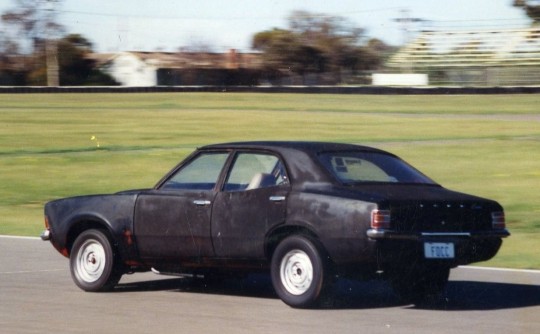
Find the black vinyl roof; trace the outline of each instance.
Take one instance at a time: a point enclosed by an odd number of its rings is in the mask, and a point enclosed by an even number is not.
[[[388,153],[378,149],[366,146],[344,143],[309,141],[247,141],[243,142],[234,142],[208,145],[200,148],[201,149],[269,149],[278,151],[292,149],[308,153],[313,153],[329,151],[355,151],[359,150],[366,151],[381,152]]]
[[[392,154],[375,148],[351,144],[326,142],[296,141],[247,141],[245,142],[235,142],[209,145],[199,148],[199,151],[203,150],[265,150],[276,153],[282,156],[289,172],[289,177],[298,185],[309,183],[318,182],[335,183],[336,181],[318,160],[317,155],[325,152],[354,151],[375,152],[392,155]]]

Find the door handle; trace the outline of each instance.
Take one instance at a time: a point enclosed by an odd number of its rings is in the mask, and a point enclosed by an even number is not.
[[[211,202],[207,200],[194,200],[193,203],[198,206],[206,206],[211,204]]]
[[[281,202],[285,200],[287,198],[284,196],[270,196],[269,200],[273,202]]]

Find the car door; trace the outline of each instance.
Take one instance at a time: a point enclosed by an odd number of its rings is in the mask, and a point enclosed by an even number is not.
[[[267,232],[274,226],[285,222],[286,210],[286,200],[290,187],[284,164],[278,156],[266,153],[248,152],[238,152],[235,157],[222,189],[216,196],[212,216],[212,236],[216,255],[225,258],[260,258],[264,257],[264,238]]]
[[[141,258],[146,259],[159,259],[160,261],[195,260],[205,257],[214,255],[210,229],[213,202],[216,195],[216,185],[229,154],[228,152],[205,152],[197,155],[169,177],[159,188],[140,194],[136,204],[135,213],[135,227],[134,231]]]

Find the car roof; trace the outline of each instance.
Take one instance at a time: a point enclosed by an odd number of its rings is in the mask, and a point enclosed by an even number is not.
[[[234,142],[208,145],[200,148],[201,150],[212,149],[266,149],[279,151],[284,150],[296,150],[308,153],[317,153],[331,151],[355,151],[359,150],[364,151],[370,151],[384,153],[389,153],[372,147],[345,143],[313,141],[245,141],[243,142]]]
[[[199,148],[198,151],[217,150],[263,150],[277,153],[283,157],[289,173],[289,177],[295,184],[299,185],[311,183],[337,183],[337,181],[321,164],[317,158],[318,154],[326,152],[353,151],[378,152],[391,155],[390,153],[370,147],[351,144],[324,142],[296,141],[248,141],[244,142],[235,142],[209,145]]]

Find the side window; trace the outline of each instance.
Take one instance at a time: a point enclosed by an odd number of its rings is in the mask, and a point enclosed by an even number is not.
[[[201,190],[209,190],[213,189],[228,157],[229,153],[202,153],[193,160],[179,170],[164,183],[161,189],[168,190],[182,189]]]
[[[224,191],[244,191],[275,186],[289,182],[285,172],[285,169],[278,157],[268,154],[244,153],[237,154],[237,156],[225,184]]]

